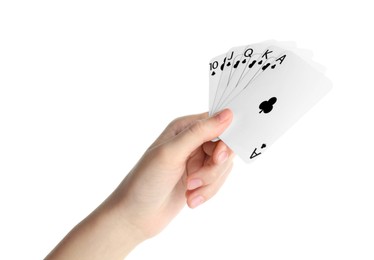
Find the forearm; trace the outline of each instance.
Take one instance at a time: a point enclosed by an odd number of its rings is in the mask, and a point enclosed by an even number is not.
[[[46,258],[46,260],[65,259],[76,259],[83,260],[87,259],[91,260],[100,259],[106,259],[110,260],[115,259],[122,259],[129,254],[131,250],[137,246],[143,239],[141,233],[127,222],[117,209],[111,206],[109,202],[105,202],[100,207],[93,212],[73,229],[67,235]]]

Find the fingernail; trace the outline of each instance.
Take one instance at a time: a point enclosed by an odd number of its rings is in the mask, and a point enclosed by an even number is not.
[[[215,116],[220,123],[224,122],[224,121],[228,120],[231,114],[232,113],[228,110],[230,109],[225,109],[221,111],[215,115]]]
[[[202,180],[198,179],[193,179],[189,181],[187,185],[187,189],[190,190],[196,189],[197,188],[201,186],[202,186],[203,183]]]
[[[203,196],[200,195],[196,197],[191,200],[191,202],[190,206],[193,208],[194,208],[200,205],[204,202],[204,200]]]
[[[219,164],[220,164],[224,163],[227,159],[228,157],[228,153],[225,151],[224,151],[219,154],[217,159]]]

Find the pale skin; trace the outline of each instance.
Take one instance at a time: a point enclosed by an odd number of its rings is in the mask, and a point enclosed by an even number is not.
[[[182,117],[175,120],[169,124],[163,132],[147,150],[139,161],[109,197],[88,216],[68,233],[65,237],[46,258],[47,260],[58,259],[82,260],[109,259],[124,259],[137,245],[161,232],[186,204],[191,208],[195,208],[214,196],[223,184],[232,168],[234,154],[222,141],[214,142],[209,141],[222,134],[232,121],[232,112],[227,109],[209,118],[207,113]]]

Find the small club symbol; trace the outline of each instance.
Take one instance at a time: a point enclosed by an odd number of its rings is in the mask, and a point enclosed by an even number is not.
[[[261,151],[257,152],[258,148],[255,148],[250,157],[250,159],[253,159],[259,155],[262,154],[262,149],[266,148],[266,144],[264,142],[261,146]]]
[[[261,112],[267,113],[271,112],[273,108],[273,105],[276,103],[277,99],[276,97],[274,97],[270,98],[267,102],[266,100],[262,102],[259,106],[260,110],[261,109],[259,113],[263,113]]]

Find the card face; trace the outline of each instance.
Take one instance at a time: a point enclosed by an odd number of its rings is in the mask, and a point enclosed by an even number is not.
[[[235,69],[235,62],[241,57],[243,50],[246,46],[238,46],[240,47],[235,47],[229,50],[227,53],[221,68],[222,68],[222,72],[219,81],[212,107],[212,113],[216,112],[216,107],[219,103],[220,99],[222,98],[222,94],[223,94],[231,76],[234,73]]]
[[[240,94],[244,87],[254,81],[257,76],[261,74],[260,68],[264,68],[261,59],[265,59],[267,62],[271,62],[278,55],[286,50],[291,51],[301,57],[313,67],[318,70],[324,73],[326,68],[312,61],[313,53],[309,50],[296,48],[296,42],[280,42],[272,40],[263,42],[249,45],[244,49],[241,62],[236,63],[238,66],[234,74],[230,79],[228,85],[225,90],[219,103],[216,107],[215,112],[219,111],[224,107],[236,96]],[[267,48],[272,45],[274,47]],[[241,83],[239,87],[237,86]]]
[[[283,60],[279,55],[283,52],[285,52],[285,50],[276,46],[268,46],[260,53],[255,53],[251,58],[248,63],[242,74],[242,76],[237,84],[229,94],[225,98],[222,102],[218,110],[220,110],[226,106],[229,102],[237,96],[259,76],[264,70],[269,69],[275,69],[276,65],[275,64],[269,65],[275,61],[282,62]]]
[[[233,63],[228,63],[224,70],[229,66],[232,68],[224,74],[220,80],[219,87],[216,88],[217,90],[215,101],[211,112],[214,113],[219,111],[223,104],[225,100],[227,100],[233,90],[237,85],[242,78],[249,64],[249,60],[255,56],[261,56],[268,45],[274,45],[277,41],[271,40],[263,42],[244,46],[235,47],[230,50],[227,54],[226,60],[230,55],[234,54]]]
[[[260,155],[272,144],[303,115],[312,107],[331,89],[332,85],[330,81],[319,71],[313,68],[310,64],[289,51],[284,51],[269,64],[253,82],[225,106],[229,108],[233,111],[234,115],[233,121],[229,127],[220,137],[228,146],[246,162],[252,161]],[[275,65],[274,69],[270,68]]]
[[[223,68],[222,63],[223,65],[226,55],[227,54],[223,54],[221,55],[216,57],[211,60],[209,66],[210,66],[209,75],[209,112],[211,112],[215,96],[219,82]]]
[[[249,45],[244,48],[241,55],[240,54],[240,59],[237,59],[234,64],[235,71],[232,74],[222,95],[220,100],[216,106],[214,111],[218,112],[221,108],[224,103],[230,96],[233,91],[237,86],[240,81],[244,75],[250,63],[257,56],[261,55],[264,50],[268,45],[271,41],[267,42]]]

